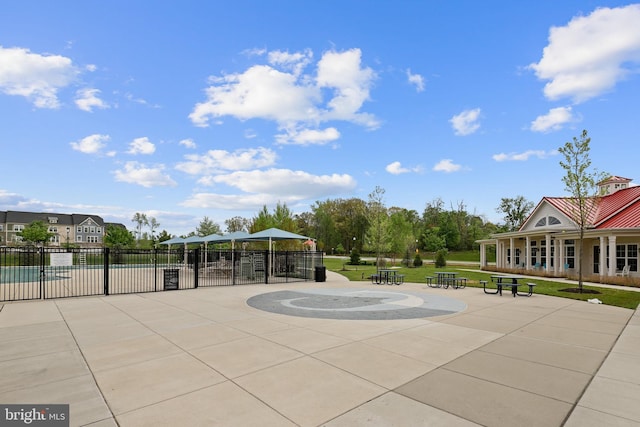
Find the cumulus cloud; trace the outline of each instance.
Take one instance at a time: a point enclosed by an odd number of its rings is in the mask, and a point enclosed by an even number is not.
[[[283,145],[287,144],[300,145],[323,145],[339,139],[340,135],[339,131],[335,127],[330,127],[322,130],[312,129],[295,130],[291,129],[286,130],[286,133],[276,135],[276,142]]]
[[[110,135],[95,134],[82,138],[81,140],[70,143],[72,149],[86,154],[100,154],[107,145],[107,143],[110,139]]]
[[[555,150],[546,151],[542,150],[528,150],[521,153],[502,153],[496,154],[491,157],[497,162],[510,161],[527,161],[531,157],[536,157],[540,159],[544,159],[558,154],[559,153]]]
[[[232,196],[212,193],[201,193],[195,194],[183,203],[185,206],[192,207],[230,209],[247,208],[259,208],[265,204],[272,204],[279,201],[296,202],[301,200],[321,198],[333,194],[353,191],[356,185],[355,180],[347,174],[315,175],[302,171],[295,171],[287,169],[268,169],[269,170],[237,171],[232,173],[209,177],[208,182],[213,185],[222,184],[239,189],[246,194]]]
[[[275,66],[279,66],[287,70],[292,71],[295,76],[299,76],[302,72],[311,62],[313,57],[313,52],[309,49],[305,49],[304,51],[291,53],[277,50],[278,51],[272,51],[267,54],[269,63]]]
[[[192,139],[184,139],[180,141],[179,140],[179,145],[181,145],[189,149],[193,149],[197,148],[197,147],[195,143]]]
[[[156,149],[155,145],[146,137],[141,137],[133,140],[129,145],[129,149],[127,153],[134,155],[140,154],[149,155],[154,153]]]
[[[189,117],[196,126],[207,127],[211,119],[229,116],[242,120],[257,118],[273,121],[283,128],[296,127],[303,123],[318,123],[331,120],[339,120],[357,123],[370,128],[376,128],[379,124],[373,115],[359,111],[364,103],[369,99],[370,88],[375,77],[374,71],[361,65],[361,52],[358,48],[341,52],[327,51],[318,62],[316,76],[302,73],[311,61],[312,53],[308,50],[298,53],[292,53],[276,51],[268,54],[270,65],[255,65],[243,72],[214,77],[210,79],[211,86],[206,89],[206,101],[196,104]],[[326,92],[332,96],[326,101],[323,96]]]
[[[452,160],[450,159],[444,159],[439,162],[433,167],[433,170],[437,172],[442,172],[449,173],[459,171],[462,167],[462,166],[458,164],[454,164]]]
[[[423,76],[419,74],[412,74],[410,69],[407,69],[407,74],[408,82],[416,87],[416,92],[420,92],[424,91],[424,85],[425,85]]]
[[[84,111],[91,112],[93,111],[93,108],[98,108],[102,109],[109,108],[109,105],[99,98],[100,90],[92,88],[86,88],[76,91],[76,98],[75,102],[78,108]]]
[[[58,55],[41,55],[24,48],[5,48],[0,45],[0,91],[8,95],[23,96],[33,103],[36,108],[59,109],[60,103],[57,95],[59,90],[68,86],[76,79],[79,71],[72,63],[71,59]]]
[[[386,166],[385,169],[388,173],[395,175],[398,175],[406,173],[415,172],[420,172],[421,168],[420,167],[408,168],[402,166],[401,162],[397,161],[394,161]]]
[[[466,110],[457,115],[454,115],[449,121],[452,125],[455,135],[464,136],[472,134],[477,131],[480,127],[479,120],[481,111],[480,108],[470,110]]]
[[[549,99],[571,98],[576,103],[583,102],[610,90],[620,81],[636,70],[640,57],[640,4],[633,4],[616,8],[598,8],[589,15],[574,17],[566,26],[550,28],[549,43],[544,49],[541,60],[529,66],[539,79],[548,81],[544,88],[544,94]]]
[[[530,129],[535,132],[548,132],[562,129],[564,124],[576,121],[572,113],[572,109],[571,105],[566,107],[559,107],[551,109],[549,111],[546,115],[538,116],[531,124]]]
[[[133,161],[125,163],[124,169],[114,171],[114,174],[116,181],[140,185],[146,188],[157,187],[175,187],[177,184],[169,175],[164,173],[165,165],[158,165],[153,167],[149,167],[143,164]]]
[[[261,147],[256,148],[242,149],[231,152],[224,150],[210,150],[202,155],[184,155],[185,161],[177,164],[176,169],[191,175],[203,175],[222,172],[223,171],[244,170],[272,166],[275,162],[276,156],[275,152],[269,149]]]

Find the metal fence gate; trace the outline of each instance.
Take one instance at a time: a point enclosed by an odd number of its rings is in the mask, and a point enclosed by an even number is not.
[[[297,252],[239,251],[209,249],[205,251],[199,249],[187,250],[182,249],[164,250],[116,250],[107,248],[79,249],[21,247],[0,247],[0,301],[8,301],[151,292],[196,288],[200,286],[225,286],[249,284],[263,284],[315,280],[315,268],[323,264],[322,252],[301,251]]]

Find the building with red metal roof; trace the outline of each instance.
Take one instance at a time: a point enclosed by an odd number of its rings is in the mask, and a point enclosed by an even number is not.
[[[481,267],[486,265],[486,250],[488,246],[495,245],[496,251],[496,267],[503,268],[529,270],[540,270],[555,276],[563,276],[577,273],[578,264],[580,228],[578,200],[571,197],[544,197],[517,231],[496,234],[490,239],[479,241],[480,247]],[[631,179],[617,176],[612,176],[598,184],[599,195],[585,200],[586,225],[583,238],[583,275],[613,276],[620,275],[640,276],[638,248],[640,244],[640,186],[631,186]]]

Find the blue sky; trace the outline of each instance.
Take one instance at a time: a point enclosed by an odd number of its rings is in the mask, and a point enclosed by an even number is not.
[[[385,189],[385,204],[423,212],[426,203],[440,197],[448,207],[463,203],[468,211],[500,223],[499,199],[521,195],[537,204],[541,197],[565,195],[557,148],[588,129],[593,167],[609,173],[638,180],[640,72],[640,4],[609,1],[268,1],[228,1],[4,2],[0,16],[0,143],[3,149],[0,210],[51,211],[62,213],[92,213],[133,228],[132,217],[137,211],[157,218],[161,228],[178,235],[193,231],[205,215],[224,228],[224,220],[234,216],[254,217],[265,204],[271,211],[279,201],[296,213],[306,212],[316,200],[357,197],[366,200],[377,185]]]

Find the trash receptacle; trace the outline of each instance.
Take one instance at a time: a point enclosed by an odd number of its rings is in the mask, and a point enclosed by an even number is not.
[[[315,269],[315,281],[318,282],[325,282],[326,280],[326,267],[324,266],[316,266]]]
[[[179,269],[164,269],[164,291],[171,290],[179,290]]]

